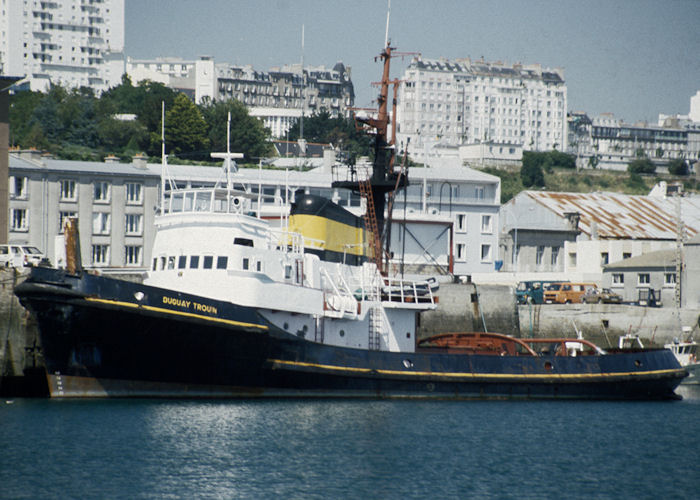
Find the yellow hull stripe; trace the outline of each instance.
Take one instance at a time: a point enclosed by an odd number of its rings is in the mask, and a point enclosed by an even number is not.
[[[192,313],[151,306],[113,300],[86,297],[85,300],[90,302],[94,302],[117,306],[126,307],[136,309],[142,309],[150,311],[175,315],[199,319],[219,323],[243,327],[255,328],[263,330],[268,330],[269,326],[242,322],[220,318],[213,317]]]
[[[595,373],[565,374],[506,374],[459,372],[435,372],[391,370],[348,367],[282,360],[269,360],[276,365],[283,366],[311,368],[318,368],[331,371],[367,374],[398,375],[412,377],[433,377],[463,379],[525,379],[535,380],[540,379],[561,379],[566,380],[608,378],[671,375],[681,375],[684,369],[674,369],[656,370],[641,372]]]

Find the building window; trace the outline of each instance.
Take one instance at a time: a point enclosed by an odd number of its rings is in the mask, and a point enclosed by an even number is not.
[[[92,247],[92,265],[104,265],[108,264],[109,260],[109,245],[98,244],[94,244]]]
[[[125,230],[127,235],[141,235],[142,231],[142,214],[126,214],[126,226]]]
[[[570,267],[576,267],[577,263],[577,256],[576,252],[570,252],[569,255],[569,263]]]
[[[227,267],[227,257],[225,256],[219,256],[217,257],[216,268],[219,269],[226,269]]]
[[[139,183],[126,183],[126,199],[128,204],[142,204],[142,185]]]
[[[456,252],[455,259],[458,261],[465,262],[466,260],[466,244],[462,243],[458,243],[456,246]]]
[[[623,285],[624,283],[624,274],[622,273],[613,273],[612,276],[612,284],[615,285]]]
[[[638,273],[638,285],[649,285],[650,283],[650,274],[648,273]]]
[[[93,235],[106,235],[110,233],[110,221],[111,217],[109,213],[99,212],[95,212],[93,215]]]
[[[125,246],[125,265],[130,266],[136,266],[141,265],[142,246]]]
[[[65,179],[60,181],[60,201],[77,201],[77,193],[76,184],[75,180],[67,180]]]
[[[483,199],[484,199],[484,187],[480,186],[476,186],[478,187],[475,187],[475,198],[480,200]]]
[[[456,215],[456,220],[457,224],[456,225],[456,231],[462,233],[466,232],[467,230],[467,214],[461,213]]]
[[[9,184],[10,196],[11,199],[26,199],[28,195],[27,190],[27,177],[11,176]]]
[[[491,215],[482,215],[481,218],[481,232],[484,233],[491,233],[492,231],[492,219]]]
[[[632,255],[631,252],[623,252],[623,254],[622,258],[625,259],[631,258]]]
[[[106,203],[110,201],[110,187],[109,183],[105,182],[94,182],[94,202],[101,203]]]
[[[536,264],[537,266],[541,266],[542,264],[545,246],[541,245],[537,247],[536,256]]]
[[[58,231],[61,235],[64,231],[65,222],[67,218],[71,217],[75,218],[77,215],[77,213],[73,211],[60,211],[59,214],[59,226]]]
[[[206,269],[212,269],[213,265],[213,256],[204,256],[203,259],[203,268]]]
[[[551,253],[551,265],[554,269],[558,264],[558,258],[560,247],[558,246],[552,246]]]
[[[186,264],[187,258],[185,255],[180,255],[178,258],[178,269],[182,269],[186,268]]]
[[[191,256],[189,265],[190,269],[197,269],[199,266],[199,256]]]
[[[10,231],[28,231],[28,209],[12,209],[11,212]]]
[[[481,261],[484,262],[490,262],[491,260],[491,245],[489,244],[482,244],[481,247]]]
[[[664,273],[664,286],[668,286],[671,287],[676,285],[676,274],[674,273]]]

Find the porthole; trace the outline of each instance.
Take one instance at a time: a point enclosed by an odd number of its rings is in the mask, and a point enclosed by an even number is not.
[[[635,360],[634,364],[635,364],[636,367],[640,367],[642,366],[642,362],[639,360]]]
[[[544,367],[547,372],[549,372],[553,371],[553,366],[551,362],[547,361],[546,363],[545,361]]]
[[[414,366],[412,361],[409,359],[404,359],[403,362],[404,367],[407,368],[411,368]]]
[[[345,331],[341,329],[339,332],[339,336],[342,337],[346,336],[345,335]]]
[[[289,326],[289,325],[286,321],[283,325],[284,330],[288,330]]]

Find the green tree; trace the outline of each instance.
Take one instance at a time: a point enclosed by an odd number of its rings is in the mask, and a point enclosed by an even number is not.
[[[35,143],[35,139],[28,141],[29,136],[35,137],[38,130],[41,130],[41,135],[43,135],[43,128],[36,129],[32,123],[30,123],[35,110],[39,105],[45,96],[44,93],[31,91],[20,91],[10,95],[10,108],[9,112],[10,132],[10,145],[24,148],[35,147],[40,147]]]
[[[59,115],[59,105],[66,91],[59,86],[52,86],[48,93],[44,96],[35,108],[27,125],[33,130],[33,136],[37,137],[41,136],[49,143],[57,144],[61,142],[63,132],[62,125]],[[26,146],[34,146],[32,143]]]
[[[66,91],[58,105],[58,116],[61,123],[62,132],[61,136],[62,142],[90,148],[95,148],[98,144],[98,139],[96,127],[96,113],[95,108],[96,98],[93,90],[87,87],[81,87]]]
[[[208,137],[212,151],[221,152],[226,151],[228,113],[231,113],[230,147],[232,152],[243,153],[247,161],[269,155],[271,151],[271,147],[268,141],[269,133],[260,120],[250,116],[246,107],[237,100],[232,99],[224,101],[207,102],[199,106],[208,127]]]
[[[356,128],[353,120],[340,116],[332,116],[327,109],[323,108],[310,116],[304,118],[304,137],[308,142],[329,143],[341,148],[351,158],[358,156],[369,156],[372,151],[372,141],[370,137]],[[288,135],[290,140],[297,140],[300,136],[300,121],[297,121],[290,129]]]
[[[143,150],[149,145],[149,136],[148,132],[143,124],[137,120],[126,121],[118,120],[112,117],[105,117],[97,125],[97,132],[100,143],[105,150],[116,153],[126,152],[135,153]]]
[[[524,187],[542,187],[545,185],[544,180],[544,174],[541,166],[537,162],[531,161],[525,161],[524,157],[522,166],[520,173],[521,180]]]
[[[638,158],[629,162],[627,170],[631,173],[636,174],[652,174],[655,172],[656,168],[655,164],[649,159],[645,157],[641,158]]]
[[[687,162],[683,159],[678,158],[670,161],[668,167],[669,174],[681,176],[685,176],[689,175],[689,168]]]
[[[166,147],[169,152],[181,157],[183,156],[194,159],[209,159],[209,140],[207,136],[207,125],[197,106],[185,94],[178,94],[175,98],[172,108],[167,111],[165,116],[166,122],[165,133]]]

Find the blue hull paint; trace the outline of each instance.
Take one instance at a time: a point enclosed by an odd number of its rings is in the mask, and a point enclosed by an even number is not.
[[[657,349],[573,357],[561,356],[501,356],[470,354],[450,354],[426,347],[414,353],[398,353],[328,346],[296,337],[267,322],[255,309],[115,279],[91,275],[70,276],[59,270],[35,267],[27,280],[15,289],[23,304],[34,313],[38,321],[51,395],[69,397],[102,396],[235,397],[267,396],[272,397],[401,397],[466,399],[480,398],[676,399],[673,391],[685,375],[670,351]]]

